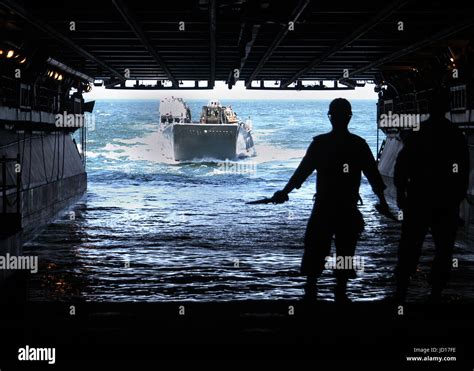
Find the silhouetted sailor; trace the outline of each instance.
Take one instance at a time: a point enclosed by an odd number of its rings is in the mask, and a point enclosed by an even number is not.
[[[431,300],[436,301],[440,300],[442,291],[448,281],[452,265],[452,256],[459,220],[459,207],[467,192],[469,172],[469,155],[467,142],[461,131],[443,116],[448,109],[449,95],[439,92],[434,94],[430,107],[430,118],[421,125],[421,131],[410,133],[404,141],[404,146],[399,154],[395,165],[394,182],[397,189],[397,204],[403,212],[403,222],[398,254],[396,300],[401,301],[405,300],[410,278],[416,271],[426,233],[431,229],[436,251],[431,270],[430,281],[432,285]]]
[[[385,187],[370,149],[364,139],[348,131],[348,125],[352,115],[351,104],[345,99],[339,98],[332,101],[329,107],[328,115],[333,127],[331,132],[314,137],[305,155],[300,164],[284,189],[275,193],[272,199],[279,204],[288,200],[288,195],[294,188],[299,188],[309,175],[316,169],[317,176],[315,202],[312,213],[308,223],[304,241],[305,249],[302,261],[301,273],[307,276],[307,282],[305,288],[306,295],[311,297],[316,295],[317,279],[325,268],[326,258],[330,252],[332,238],[335,237],[336,256],[348,262],[353,256],[359,236],[363,229],[364,224],[362,216],[357,207],[361,177],[361,171],[366,176],[373,190],[380,200],[380,209],[389,210],[383,192]],[[335,300],[340,301],[347,301],[346,288],[348,279],[356,277],[354,270],[344,265],[344,269],[335,269],[337,284],[335,290]]]

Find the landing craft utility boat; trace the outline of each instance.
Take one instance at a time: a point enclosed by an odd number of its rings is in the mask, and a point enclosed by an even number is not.
[[[166,152],[171,153],[175,161],[187,161],[204,158],[227,159],[234,159],[239,157],[254,156],[255,150],[252,135],[252,121],[241,122],[230,106],[223,106],[217,101],[210,101],[207,105],[203,106],[199,122],[192,122],[190,109],[181,98],[172,97],[164,99],[160,102],[160,132],[165,142]]]

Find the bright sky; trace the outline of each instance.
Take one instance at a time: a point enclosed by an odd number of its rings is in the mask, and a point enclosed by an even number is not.
[[[186,99],[218,99],[222,100],[237,99],[332,99],[340,97],[350,99],[377,99],[377,95],[374,91],[374,85],[368,83],[364,87],[353,90],[327,91],[284,91],[246,90],[244,86],[244,81],[239,81],[230,91],[224,82],[216,82],[214,90],[120,90],[106,89],[102,87],[94,87],[90,93],[84,94],[85,100],[110,99],[149,99],[158,100],[164,97],[174,96]]]

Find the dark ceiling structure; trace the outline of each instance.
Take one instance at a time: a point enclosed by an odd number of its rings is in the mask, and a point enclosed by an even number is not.
[[[104,82],[108,88],[147,88],[144,84],[125,85],[125,80],[156,80],[156,84],[148,88],[212,88],[216,81],[224,81],[231,87],[238,81],[243,81],[248,89],[351,89],[365,81],[373,81],[385,71],[401,71],[419,66],[435,56],[434,50],[458,43],[469,43],[474,33],[474,4],[460,6],[458,2],[436,1],[369,1],[253,0],[196,0],[150,1],[138,0],[28,1],[0,0],[0,21],[3,39],[17,41],[17,47],[41,52],[83,74]],[[323,81],[334,81],[332,86],[323,85]]]

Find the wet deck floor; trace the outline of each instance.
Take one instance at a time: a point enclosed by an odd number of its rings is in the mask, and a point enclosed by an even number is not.
[[[298,210],[304,202],[298,199],[286,207],[270,206],[247,209],[247,219],[240,220],[230,228],[214,229],[215,222],[205,223],[210,218],[226,218],[232,207],[216,212],[215,216],[187,214],[188,221],[182,222],[178,212],[173,221],[158,216],[152,220],[143,220],[143,215],[158,212],[145,205],[132,210],[125,207],[121,210],[104,205],[97,207],[98,201],[91,202],[86,200],[76,208],[77,218],[72,223],[67,216],[48,226],[44,232],[25,246],[25,253],[39,256],[40,269],[37,274],[31,275],[28,288],[28,299],[35,301],[113,301],[117,302],[138,301],[148,302],[185,300],[200,301],[259,300],[293,300],[301,297],[304,278],[298,274],[302,251],[302,238],[306,226],[307,206],[304,215],[298,215]],[[358,244],[357,254],[364,259],[364,268],[349,286],[351,300],[382,300],[394,291],[393,273],[401,225],[377,214],[374,210],[374,199],[370,199],[360,208],[366,222],[366,228]],[[468,239],[465,229],[460,229],[454,256],[459,261],[445,294],[446,301],[474,301],[474,245],[472,228]],[[431,236],[427,235],[417,275],[413,279],[409,300],[421,302],[426,300],[429,290],[427,279],[434,252]],[[334,280],[331,270],[326,269],[320,281],[320,299],[332,301]],[[134,195],[130,202],[140,202],[141,196]],[[89,199],[97,196],[89,194]]]

